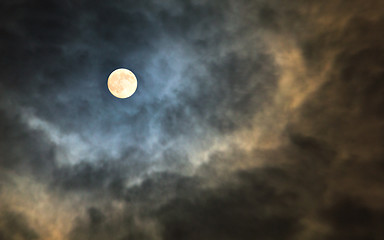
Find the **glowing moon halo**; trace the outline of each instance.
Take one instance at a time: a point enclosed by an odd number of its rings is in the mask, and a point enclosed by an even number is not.
[[[108,78],[108,83],[107,81],[108,88],[112,95],[113,95],[118,98],[127,98],[133,95],[135,92],[137,88],[137,80],[135,76],[130,70],[122,68],[118,69],[117,69],[110,74]]]

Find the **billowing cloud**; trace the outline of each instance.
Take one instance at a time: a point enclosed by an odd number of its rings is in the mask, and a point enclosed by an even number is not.
[[[227,1],[133,1],[107,2],[73,1],[53,2],[41,1],[2,1],[0,28],[1,69],[0,74],[0,202],[0,239],[113,239],[299,239],[381,239],[384,233],[381,227],[384,208],[383,147],[384,131],[383,126],[384,28],[383,2],[377,1],[301,1],[291,2],[255,0]],[[138,76],[139,86],[133,97],[125,100],[116,99],[107,92],[106,79],[110,72],[119,67],[129,68]]]

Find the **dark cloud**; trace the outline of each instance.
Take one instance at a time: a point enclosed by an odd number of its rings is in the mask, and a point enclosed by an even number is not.
[[[57,187],[59,186],[67,190],[77,190],[84,191],[99,190],[113,186],[117,184],[121,181],[127,181],[132,178],[139,177],[144,170],[148,168],[148,164],[140,158],[144,155],[137,149],[129,149],[123,159],[108,159],[108,161],[98,161],[97,163],[87,162],[81,162],[74,165],[57,168],[53,171],[52,178],[52,187]],[[136,159],[139,155],[140,159]]]
[[[3,240],[14,239],[31,240],[40,239],[38,234],[32,229],[30,227],[27,221],[22,214],[5,210],[4,208],[1,209],[0,220],[0,239]]]
[[[177,197],[159,210],[158,217],[164,226],[163,238],[166,239],[209,239],[213,238],[234,239],[252,239],[256,238],[269,239],[279,238],[284,239],[288,239],[300,229],[299,217],[301,209],[297,206],[297,197],[295,193],[282,191],[280,192],[273,186],[267,184],[269,176],[271,177],[285,178],[284,174],[277,169],[266,169],[261,171],[253,171],[241,173],[240,178],[241,184],[237,186],[224,187],[210,191],[201,191],[193,197],[187,198]]]
[[[322,217],[332,225],[334,232],[328,236],[328,239],[380,239],[384,233],[381,227],[384,215],[383,211],[374,210],[363,204],[360,201],[348,198],[338,200],[330,206],[322,211]]]
[[[252,0],[230,1],[125,1],[113,2],[67,1],[2,1],[0,19],[0,173],[0,199],[10,209],[0,208],[0,239],[137,239],[369,239],[378,240],[383,238],[383,163],[384,45],[382,3],[378,1],[303,1],[291,2]],[[106,80],[110,72],[119,67],[126,67],[136,72],[140,86],[133,97],[126,100],[115,99],[106,91]]]
[[[125,201],[131,206],[132,210],[125,210],[125,217],[130,218],[139,216],[145,219],[154,219],[157,226],[153,231],[164,239],[210,239],[214,237],[221,237],[225,239],[252,239],[256,236],[260,238],[271,239],[278,237],[284,239],[290,239],[294,236],[298,235],[306,228],[302,222],[311,209],[317,206],[321,207],[323,203],[316,201],[318,197],[324,195],[326,191],[327,171],[330,162],[334,156],[334,152],[325,144],[311,138],[302,136],[292,136],[292,144],[286,147],[277,153],[265,154],[272,158],[286,158],[281,160],[285,165],[248,169],[226,174],[224,179],[214,188],[205,186],[204,177],[212,178],[214,174],[207,172],[205,168],[218,169],[213,166],[205,166],[200,169],[203,173],[200,178],[194,177],[184,177],[176,174],[164,173],[151,175],[139,185],[128,189],[123,192]],[[110,221],[103,222],[103,226],[97,229],[106,235],[105,229],[108,224],[112,224],[116,229],[120,226],[127,226],[118,235],[128,231],[136,231],[130,227],[134,223]],[[90,219],[78,226],[93,225],[93,215],[102,216],[98,211],[89,210]],[[231,161],[233,155],[227,159],[218,159],[208,165],[222,164],[221,161]],[[81,236],[89,231],[80,228],[76,230],[75,236]],[[139,230],[143,226],[136,226]]]
[[[94,208],[90,208],[88,212],[89,214],[89,222],[78,222],[78,225],[74,228],[70,234],[69,239],[73,240],[88,239],[116,239],[123,240],[132,239],[136,240],[141,239],[147,240],[148,239],[154,239],[152,233],[145,228],[136,223],[134,219],[129,217],[125,217],[121,219],[117,222],[109,221],[105,221],[104,217],[100,211]]]
[[[43,135],[40,131],[36,130],[35,131],[30,129],[24,125],[19,114],[12,113],[10,114],[4,110],[0,110],[0,131],[2,136],[0,139],[0,162],[1,170],[14,170],[18,169],[24,171],[30,171],[38,175],[43,176],[49,174],[49,171],[53,169],[55,165],[55,155],[56,147],[47,139]],[[39,138],[39,142],[35,140]]]

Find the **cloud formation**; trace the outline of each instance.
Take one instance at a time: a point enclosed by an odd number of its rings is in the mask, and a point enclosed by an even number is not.
[[[382,239],[384,212],[383,142],[384,68],[384,16],[380,10],[384,5],[381,1],[301,1],[291,2],[255,0],[227,1],[127,1],[113,2],[67,1],[21,1],[1,2],[0,41],[1,59],[0,114],[0,239],[56,239],[60,240],[187,239]],[[140,83],[134,97],[125,100],[116,99],[107,92],[106,79],[110,72],[119,67],[130,68],[137,76]]]

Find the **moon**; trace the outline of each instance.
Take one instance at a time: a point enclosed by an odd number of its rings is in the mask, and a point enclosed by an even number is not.
[[[123,98],[121,99],[127,98],[133,95],[135,92],[137,88],[137,79],[135,75],[130,70],[122,68],[120,68],[115,70],[109,75],[107,83],[109,91],[111,92],[111,94],[118,98]]]

